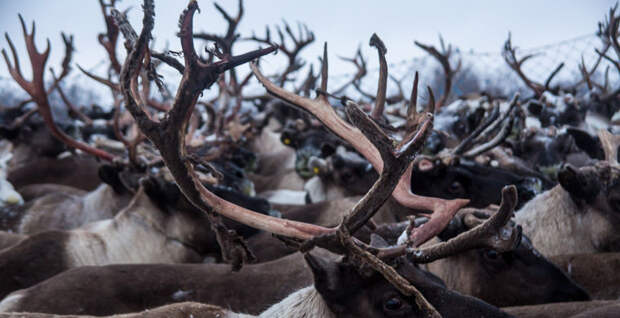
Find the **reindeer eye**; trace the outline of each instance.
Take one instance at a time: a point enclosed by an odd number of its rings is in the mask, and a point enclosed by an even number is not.
[[[498,254],[497,251],[490,249],[484,252],[484,257],[490,260],[497,260],[499,256],[499,252]]]
[[[464,189],[461,183],[457,181],[455,181],[451,183],[448,190],[452,193],[455,194],[462,194],[464,193]]]
[[[384,308],[389,311],[396,311],[402,308],[403,306],[403,301],[398,297],[390,297],[384,304]]]
[[[620,212],[620,199],[611,199],[609,202],[611,207],[614,211]]]

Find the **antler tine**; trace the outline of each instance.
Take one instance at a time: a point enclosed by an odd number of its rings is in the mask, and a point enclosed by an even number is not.
[[[73,113],[74,114],[87,125],[91,125],[92,124],[92,120],[78,109],[75,106],[66,96],[59,83],[60,83],[60,77],[56,77],[54,70],[50,68],[51,73],[55,83],[57,83],[57,89],[59,94],[61,98],[65,104],[69,109],[69,113]]]
[[[15,60],[16,66],[12,67],[4,50],[2,52],[10,72],[15,81],[30,95],[32,99],[37,105],[38,112],[43,118],[48,128],[55,137],[67,145],[91,154],[108,161],[113,161],[116,157],[104,151],[96,148],[95,148],[71,138],[56,126],[53,117],[47,94],[44,85],[44,79],[45,65],[51,49],[49,38],[47,41],[47,48],[43,53],[39,53],[34,42],[35,29],[33,24],[32,33],[28,34],[23,18],[19,15],[23,31],[27,49],[30,59],[33,73],[32,77],[32,81],[26,81],[19,70],[19,60]],[[15,49],[7,33],[6,37],[12,50],[13,56],[17,56]]]
[[[328,61],[327,46],[327,42],[324,42],[323,56],[321,60],[321,75],[320,90],[323,92],[327,92],[328,76]],[[327,95],[323,94],[319,94],[316,98],[323,99],[324,103],[328,103]]]
[[[107,53],[110,60],[110,66],[115,72],[115,73],[119,74],[121,70],[121,66],[116,55],[116,47],[119,31],[119,29],[115,23],[112,16],[108,14],[107,9],[109,7],[114,7],[116,1],[111,1],[110,5],[106,5],[102,0],[99,1],[102,13],[106,26],[106,33],[100,33],[98,36],[98,42],[103,46]]]
[[[487,138],[489,134],[497,128],[507,117],[511,115],[513,110],[519,103],[520,94],[517,91],[509,103],[509,106],[506,112],[502,114],[502,116],[495,121],[484,130],[473,142],[475,144]]]
[[[384,169],[382,169],[379,179],[375,183],[370,190],[356,205],[353,210],[344,222],[351,233],[355,233],[360,228],[372,217],[389,197],[398,183],[402,175],[408,167],[414,155],[422,146],[426,137],[432,126],[432,115],[428,115],[426,120],[412,136],[402,141],[399,145],[395,147],[394,143],[370,117],[360,109],[358,105],[351,101],[345,102],[345,111],[351,121],[370,141],[379,152],[384,163]]]
[[[550,90],[550,84],[553,79],[561,70],[564,66],[565,65],[564,62],[562,62],[556,67],[548,77],[544,84],[545,90]]]
[[[114,92],[120,92],[120,85],[111,81],[111,80],[98,76],[84,69],[78,64],[76,64],[79,70],[83,73],[88,77],[108,87]]]
[[[618,148],[620,145],[620,136],[614,135],[609,132],[609,131],[601,129],[598,133],[599,141],[600,139],[604,152],[605,156],[605,160],[612,164],[618,165]]]
[[[464,151],[468,149],[475,138],[476,138],[485,130],[500,117],[500,105],[495,105],[491,111],[488,117],[486,117],[484,121],[469,135],[460,142],[454,150],[450,152],[454,155],[461,155]]]
[[[505,140],[510,133],[514,124],[516,120],[515,117],[514,112],[511,112],[511,115],[505,120],[504,124],[501,129],[496,136],[487,142],[476,147],[463,154],[463,157],[468,158],[472,158],[489,150],[493,148]]]
[[[373,119],[377,120],[382,117],[385,105],[386,96],[387,88],[387,80],[388,68],[385,56],[387,49],[382,41],[375,32],[370,39],[369,45],[375,47],[378,52],[380,67],[380,72],[376,97],[375,104],[374,108],[372,109],[371,116]]]
[[[409,260],[415,263],[427,263],[472,249],[481,248],[490,248],[500,252],[504,252],[512,250],[518,245],[521,240],[522,232],[521,227],[508,223],[512,217],[518,200],[516,187],[513,185],[503,187],[501,192],[502,198],[498,211],[482,223],[474,228],[459,235],[445,242],[438,243],[428,247],[420,248],[410,248],[412,240],[409,236],[409,244],[405,244],[390,248],[375,249],[376,256],[384,259],[406,254]]]

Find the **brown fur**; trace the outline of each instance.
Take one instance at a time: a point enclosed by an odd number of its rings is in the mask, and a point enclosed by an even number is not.
[[[30,184],[51,183],[69,186],[88,191],[95,189],[100,183],[98,172],[99,163],[94,159],[90,157],[80,157],[72,156],[61,159],[34,156],[25,161],[10,167],[8,172],[7,179],[18,189]],[[18,160],[14,157],[11,162],[15,162]]]
[[[590,310],[615,304],[617,302],[611,301],[590,301],[586,302],[577,302],[559,303],[536,305],[527,306],[507,307],[502,308],[502,310],[516,317],[525,318],[546,318],[569,317],[574,317],[579,314]],[[590,317],[601,317],[599,316],[587,316]]]
[[[0,231],[0,250],[10,247],[18,243],[24,239],[27,237],[24,235],[13,233],[2,231]]]
[[[425,265],[424,268],[441,278],[450,289],[479,298],[498,307],[540,304],[549,302],[589,300],[589,296],[582,287],[577,285],[559,269],[535,250],[528,239],[524,237],[518,247],[513,251],[499,253],[485,249],[476,249],[441,259]],[[434,244],[439,240],[435,239],[426,244]]]
[[[143,312],[109,316],[107,317],[122,318],[140,318],[144,317],[163,318],[185,318],[189,317],[200,318],[240,318],[249,317],[246,315],[241,315],[229,312],[229,311],[216,306],[205,304],[189,302],[184,302],[176,304],[168,305],[144,311]],[[7,313],[5,314],[0,314],[0,318],[73,318],[93,318],[96,316],[74,315],[67,315],[59,316],[50,314],[32,313]]]
[[[209,228],[202,216],[178,211],[165,211],[156,206],[141,188],[130,204],[113,219],[94,222],[74,230],[42,232],[31,236],[17,244],[0,252],[0,298],[12,291],[28,287],[68,269],[88,265],[102,265],[116,263],[154,263],[198,262],[202,260],[200,247],[216,245],[209,234]]]
[[[620,298],[620,253],[598,253],[594,254],[586,254],[560,255],[551,257],[550,260],[559,266],[565,272],[587,290],[594,299],[608,300]]]
[[[13,298],[11,306],[6,308],[4,303],[0,304],[2,310],[25,312],[41,312],[59,314],[74,314],[107,315],[139,311],[180,301],[194,301],[213,304],[238,312],[258,314],[300,288],[311,285],[313,280],[312,275],[302,255],[297,253],[271,262],[246,265],[238,272],[231,272],[230,266],[225,264],[148,264],[96,266],[81,267],[65,272],[32,287],[12,293],[6,299]],[[321,250],[320,255],[329,257],[330,253]],[[96,293],[97,297],[88,297]]]
[[[85,194],[81,194],[79,189],[68,193],[63,191],[67,187],[63,186],[56,191],[42,195],[27,204],[27,208],[16,230],[20,233],[25,234],[31,234],[49,230],[69,230],[91,222],[112,218],[124,207],[128,204],[131,199],[131,194],[117,194],[109,185],[102,184],[94,190]]]
[[[533,243],[541,253],[547,256],[562,255],[580,253],[594,253],[604,251],[613,251],[619,246],[620,234],[617,229],[620,224],[620,216],[614,215],[613,211],[605,211],[592,204],[577,205],[568,193],[559,185],[533,199],[520,209],[516,214],[515,221],[523,227],[523,232],[530,237]]]

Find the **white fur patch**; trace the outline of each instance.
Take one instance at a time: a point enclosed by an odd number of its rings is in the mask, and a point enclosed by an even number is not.
[[[261,314],[259,317],[280,318],[305,317],[335,318],[336,316],[328,307],[322,297],[314,287],[313,285],[302,289],[290,295],[280,302],[272,306]]]
[[[17,291],[12,293],[7,296],[1,301],[0,302],[0,312],[10,312],[14,311],[15,308],[19,308],[19,304],[21,300],[24,296],[24,291]]]

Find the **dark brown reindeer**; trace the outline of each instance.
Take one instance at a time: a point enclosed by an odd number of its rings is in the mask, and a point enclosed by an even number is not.
[[[423,266],[423,268],[436,275],[445,282],[448,288],[464,294],[473,296],[499,307],[539,304],[557,302],[582,301],[590,300],[588,293],[536,250],[527,236],[523,235],[517,247],[509,251],[499,252],[492,249],[479,249],[469,251],[438,260]],[[490,216],[494,211],[472,209],[462,209],[455,217],[445,230],[435,239],[431,240],[427,244],[448,240],[463,232],[473,228]]]

